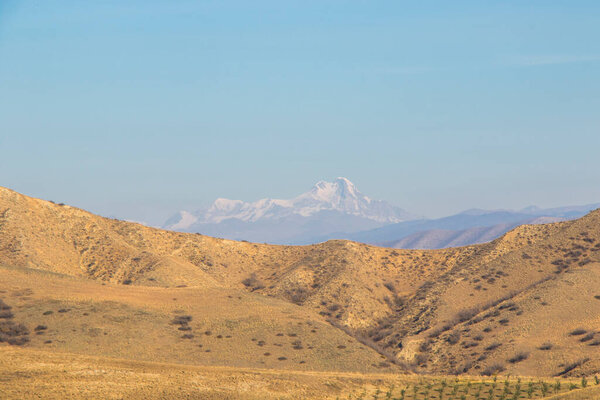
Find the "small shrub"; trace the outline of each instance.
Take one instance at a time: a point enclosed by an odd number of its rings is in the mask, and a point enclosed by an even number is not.
[[[513,364],[526,360],[529,356],[529,354],[524,352],[520,352],[508,359],[508,363],[509,362]]]
[[[460,311],[457,315],[457,319],[460,323],[465,322],[469,320],[475,316],[475,315],[480,311],[476,308],[472,309],[469,309]]]
[[[594,333],[589,333],[578,340],[581,342],[584,342],[592,340],[594,337]]]
[[[388,290],[392,292],[396,292],[396,289],[394,283],[390,282],[386,282],[385,284],[384,282],[384,287],[388,289]]]
[[[242,279],[242,284],[248,288],[252,289],[252,291],[262,289],[266,286],[257,278],[255,273],[252,273],[250,276],[243,280]]]
[[[327,309],[332,312],[334,312],[340,309],[341,307],[341,305],[336,303],[328,306]]]
[[[29,342],[29,330],[25,325],[21,324],[17,324],[11,321],[0,321],[0,343],[5,342],[11,345],[23,345]]]
[[[5,303],[4,302],[1,298],[0,301],[0,311],[10,310],[11,308],[11,306],[9,306]]]
[[[456,331],[451,333],[450,333],[446,339],[446,340],[450,345],[454,345],[459,342],[460,338],[460,332]]]
[[[44,317],[45,316],[53,314],[53,311],[49,310],[44,312],[43,313]]]
[[[577,368],[582,365],[588,361],[589,361],[589,358],[584,358],[567,365],[563,370],[559,372],[556,376],[561,376],[566,374]]]
[[[190,321],[191,323],[192,317],[189,315],[185,315],[181,316],[176,316],[171,322],[171,324],[178,325],[187,325]]]
[[[14,315],[11,311],[7,310],[4,310],[0,311],[0,319],[11,319],[15,316]]]
[[[584,329],[582,328],[578,328],[570,332],[569,333],[570,336],[577,336],[582,335],[588,332]]]
[[[431,347],[431,341],[429,340],[425,340],[427,341],[422,341],[419,346],[419,352],[420,352],[424,353],[429,351]]]
[[[485,348],[484,350],[488,351],[492,351],[496,349],[501,346],[501,343],[495,342],[486,347]]]
[[[484,369],[481,374],[485,376],[490,376],[495,375],[505,370],[504,366],[500,364],[492,364]]]
[[[414,361],[416,365],[423,365],[427,362],[428,358],[427,354],[423,353],[417,353],[414,358]]]
[[[185,334],[180,337],[183,339],[193,339],[194,337],[194,335],[192,334]]]
[[[28,336],[21,336],[17,337],[12,337],[7,340],[7,343],[11,345],[21,346],[29,342],[29,340],[30,340]]]
[[[540,347],[538,347],[539,350],[548,351],[546,350],[551,350],[553,346],[553,344],[551,343],[545,342],[547,343],[543,343]]]
[[[287,294],[291,302],[298,305],[302,305],[306,299],[307,299],[309,294],[307,290],[303,288],[295,288],[292,290],[287,292]]]

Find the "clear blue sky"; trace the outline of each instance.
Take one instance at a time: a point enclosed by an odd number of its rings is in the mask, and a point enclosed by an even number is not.
[[[437,217],[469,208],[518,208],[529,205],[551,206],[600,202],[600,1],[415,1],[337,0],[209,1],[109,0],[99,1],[39,0],[0,0],[0,184],[36,197],[65,202],[107,215],[159,223],[178,208],[206,205],[217,197],[253,200],[263,197],[291,197],[310,188],[318,180],[346,176],[371,197],[387,200],[416,213]]]

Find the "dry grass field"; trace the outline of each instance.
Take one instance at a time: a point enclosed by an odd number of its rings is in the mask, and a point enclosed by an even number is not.
[[[600,210],[572,222],[520,227],[492,242],[468,247],[427,251],[386,249],[348,241],[334,241],[308,246],[277,246],[225,240],[201,235],[171,232],[96,216],[80,209],[32,198],[0,187],[0,335],[2,398],[61,398],[61,393],[78,398],[317,398],[487,399],[534,398],[595,398],[595,375],[600,375]],[[582,388],[582,377],[587,377],[588,387]]]
[[[600,388],[594,380],[584,383],[580,380],[525,378],[490,378],[442,376],[412,376],[392,374],[294,371],[222,367],[186,366],[175,364],[157,363],[6,347],[0,347],[0,396],[4,399],[22,399],[27,398],[62,399],[68,398],[89,399],[320,399],[442,399],[513,399],[517,398],[534,399],[596,399],[600,392]]]

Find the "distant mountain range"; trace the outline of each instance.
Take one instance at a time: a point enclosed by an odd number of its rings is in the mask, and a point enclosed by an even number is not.
[[[528,207],[519,211],[501,210],[490,210],[473,209],[452,216],[436,219],[425,219],[402,222],[360,232],[336,234],[340,238],[389,247],[413,249],[434,249],[461,246],[491,241],[519,225],[548,223],[576,219],[595,209],[600,208],[600,203],[581,206],[571,206],[547,209],[543,209],[536,207]]]
[[[519,225],[556,222],[578,218],[599,207],[600,203],[594,204],[544,209],[533,206],[517,211],[472,209],[452,216],[436,219],[424,219],[384,201],[371,199],[360,192],[348,179],[339,177],[332,182],[319,181],[311,190],[292,199],[263,199],[253,202],[245,202],[240,200],[218,199],[207,209],[191,211],[185,210],[178,212],[163,225],[165,229],[190,232],[231,239],[278,244],[309,244],[334,239],[346,239],[388,247],[414,249],[432,249],[461,246],[491,241]]]
[[[275,199],[267,198],[252,202],[219,198],[208,209],[192,211],[180,211],[166,222],[162,228],[188,232],[198,232],[208,235],[232,239],[283,244],[312,243],[317,236],[334,234],[336,232],[354,232],[371,229],[416,218],[417,217],[384,201],[374,200],[362,194],[349,179],[340,177],[331,182],[321,181],[315,184],[310,191],[291,199]]]

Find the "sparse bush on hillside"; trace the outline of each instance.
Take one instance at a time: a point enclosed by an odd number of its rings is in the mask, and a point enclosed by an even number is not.
[[[396,292],[396,290],[395,286],[393,282],[385,282],[384,285],[384,287],[388,289],[390,291],[394,293]]]
[[[501,346],[501,343],[497,342],[491,344],[486,347],[485,348],[486,351],[492,351],[496,349]]]
[[[547,343],[543,343],[540,347],[538,347],[539,350],[548,351],[546,350],[551,350],[553,346],[553,344],[551,343],[545,342]]]
[[[0,343],[5,342],[11,345],[23,345],[29,342],[29,332],[28,328],[24,325],[15,323],[12,321],[0,321]]]
[[[7,305],[1,298],[0,300],[0,311],[10,310],[12,307]]]
[[[431,338],[435,338],[439,337],[440,334],[449,330],[452,328],[451,326],[447,324],[439,328],[434,329],[428,336]]]
[[[425,340],[421,342],[419,346],[419,352],[424,353],[428,352],[431,348],[431,346],[432,342],[429,340]]]
[[[176,316],[171,322],[173,324],[183,325],[187,325],[190,321],[191,323],[192,317],[189,315],[184,315],[180,316]]]
[[[414,363],[417,365],[422,366],[427,362],[428,358],[429,358],[427,354],[423,353],[417,353],[414,358]]]
[[[578,328],[570,332],[569,333],[570,336],[577,336],[582,335],[588,332],[586,330],[582,328]]]
[[[243,280],[242,279],[242,284],[253,291],[259,290],[264,288],[265,286],[257,277],[255,273],[252,273],[250,276]]]
[[[304,288],[298,287],[300,288],[295,288],[291,290],[286,293],[290,300],[292,302],[296,304],[301,305],[305,302],[309,295],[308,291]]]
[[[508,359],[508,363],[509,362],[513,364],[526,360],[529,356],[529,354],[524,352],[519,352],[512,357]]]
[[[185,334],[180,337],[183,339],[193,339],[194,337],[194,335],[192,334]]]
[[[328,306],[327,309],[332,312],[334,312],[340,309],[341,309],[341,305],[337,303],[336,303]]]
[[[589,358],[584,358],[567,365],[563,370],[556,374],[556,376],[561,376],[565,375],[575,369],[579,367],[588,361],[589,361]]]
[[[488,366],[483,370],[481,374],[485,376],[490,376],[495,375],[505,370],[504,366],[500,364],[493,364]]]
[[[460,338],[460,332],[456,331],[455,331],[451,333],[446,337],[446,342],[450,344],[450,345],[454,345],[459,342]]]
[[[473,309],[468,309],[460,311],[457,315],[457,319],[459,323],[465,322],[469,320],[479,313],[479,309],[477,308],[471,308]]]
[[[594,333],[589,333],[578,340],[581,342],[584,342],[592,340],[594,337]]]

